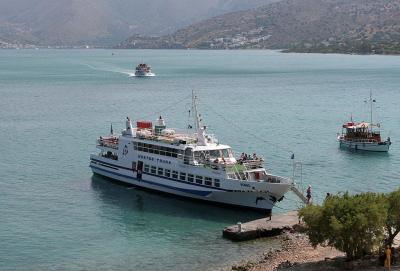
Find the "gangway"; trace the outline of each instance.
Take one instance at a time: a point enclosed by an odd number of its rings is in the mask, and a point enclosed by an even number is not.
[[[291,191],[298,196],[303,203],[307,204],[308,202],[307,198],[305,197],[301,191],[297,188],[295,184],[294,183],[291,187]]]
[[[298,168],[300,168],[300,185],[302,188],[302,163],[299,161],[295,161],[293,160],[293,172],[292,179],[293,183],[291,187],[291,191],[295,193],[294,194],[298,196],[301,201],[305,204],[307,204],[309,203],[308,199],[304,196],[303,192],[298,188],[295,182],[296,170]],[[293,157],[292,159],[294,159],[294,155],[291,157]]]

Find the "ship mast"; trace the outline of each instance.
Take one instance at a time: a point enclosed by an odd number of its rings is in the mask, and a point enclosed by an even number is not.
[[[194,92],[194,90],[192,90],[192,107],[194,114],[194,121],[197,137],[197,144],[199,145],[206,146],[207,144],[205,129],[205,128],[202,124],[202,120],[200,115],[197,110],[197,98]]]
[[[372,91],[370,91],[370,116],[371,130],[372,132],[372,123],[373,119],[372,104],[373,100],[372,99]]]

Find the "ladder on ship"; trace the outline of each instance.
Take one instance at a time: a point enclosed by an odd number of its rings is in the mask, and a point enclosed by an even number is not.
[[[291,191],[298,196],[303,203],[307,204],[308,199],[307,201],[307,199],[301,191],[297,188],[295,184],[294,183],[291,187]]]
[[[297,169],[301,170],[300,171],[300,187],[302,187],[303,186],[302,181],[302,163],[298,161],[293,161],[293,174],[292,179],[293,183],[291,187],[291,191],[305,204],[308,204],[308,200],[304,195],[302,190],[305,190],[303,189],[299,189],[295,182],[296,172]]]

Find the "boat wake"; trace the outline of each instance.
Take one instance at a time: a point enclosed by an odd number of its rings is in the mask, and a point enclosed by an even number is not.
[[[115,67],[97,67],[87,64],[83,64],[86,66],[90,68],[91,69],[99,71],[104,71],[116,73],[124,74],[128,76],[129,77],[135,77],[135,72],[130,70],[127,70]]]

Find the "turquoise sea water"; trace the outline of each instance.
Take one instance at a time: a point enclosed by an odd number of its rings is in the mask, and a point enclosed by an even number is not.
[[[209,270],[230,264],[276,245],[273,241],[232,243],[221,238],[222,227],[259,216],[250,212],[221,208],[133,189],[92,175],[88,165],[89,154],[95,151],[95,138],[108,132],[112,121],[115,130],[123,129],[125,117],[155,119],[161,113],[169,126],[186,128],[191,89],[195,89],[200,99],[200,109],[209,128],[223,142],[231,145],[238,152],[256,152],[266,158],[268,168],[274,173],[287,176],[291,174],[291,151],[297,159],[303,161],[304,184],[312,184],[315,201],[321,201],[327,192],[350,191],[354,193],[365,191],[390,191],[400,186],[400,58],[393,56],[368,56],[301,54],[283,54],[272,51],[259,51],[69,50],[1,50],[0,55],[0,255],[0,270]],[[337,149],[336,134],[352,113],[355,120],[368,119],[368,111],[364,101],[371,89],[377,100],[375,117],[382,123],[384,136],[390,135],[393,144],[389,154],[355,153]],[[151,65],[158,77],[141,79],[127,76],[142,59]],[[280,212],[300,206],[295,197],[290,194],[274,210]]]

